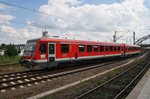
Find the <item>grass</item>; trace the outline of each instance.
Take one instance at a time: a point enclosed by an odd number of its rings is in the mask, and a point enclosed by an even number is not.
[[[6,73],[17,72],[27,70],[23,68],[22,68],[20,64],[15,64],[17,65],[10,65],[4,66],[0,66],[0,74]]]
[[[0,74],[3,73],[16,72],[24,70],[20,65],[21,64],[9,65],[1,66],[1,65],[11,63],[16,63],[20,60],[21,56],[9,57],[4,56],[0,56],[0,70]]]
[[[3,64],[14,63],[18,62],[21,57],[21,56],[7,57],[9,56],[0,56],[0,65]]]

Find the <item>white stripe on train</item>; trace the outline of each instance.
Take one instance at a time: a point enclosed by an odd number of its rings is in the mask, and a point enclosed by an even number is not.
[[[78,57],[77,60],[84,59],[91,59],[104,57],[117,56],[121,56],[121,54],[113,54],[109,55],[102,55],[92,56],[88,56]],[[69,58],[56,58],[55,61],[64,61],[71,60],[75,60],[75,57],[71,57]],[[33,61],[38,63],[43,62],[47,62],[47,59],[43,59],[45,60],[33,60]],[[135,52],[130,52],[126,53],[126,55],[130,54],[134,54],[139,53],[141,52],[139,51]]]

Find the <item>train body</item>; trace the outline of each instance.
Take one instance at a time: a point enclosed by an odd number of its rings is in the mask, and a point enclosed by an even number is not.
[[[114,43],[103,42],[93,41],[75,40],[63,39],[55,38],[51,38],[44,37],[40,38],[31,40],[28,40],[26,44],[26,48],[24,51],[23,58],[22,56],[21,62],[20,60],[21,65],[25,66],[29,68],[33,68],[35,66],[39,66],[44,68],[48,67],[48,68],[56,66],[60,63],[65,62],[76,62],[84,60],[96,59],[100,58],[119,57],[125,57],[129,55],[137,54],[141,52],[140,47],[141,46],[134,45],[130,45]]]

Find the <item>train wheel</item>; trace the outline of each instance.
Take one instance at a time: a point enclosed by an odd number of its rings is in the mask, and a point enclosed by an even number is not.
[[[29,70],[33,70],[33,66],[30,62],[26,62],[25,67],[29,69]]]

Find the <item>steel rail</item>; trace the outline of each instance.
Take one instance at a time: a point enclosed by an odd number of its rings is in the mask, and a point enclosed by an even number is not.
[[[131,67],[121,73],[114,77],[101,84],[86,92],[82,94],[75,98],[75,99],[79,99],[84,97],[91,93],[99,88],[112,81],[120,76],[124,74],[136,66],[141,63],[145,60],[147,59],[145,57],[144,59],[139,61],[139,62],[135,64]]]
[[[150,65],[150,61],[143,69],[131,82],[121,91],[120,92],[118,95],[116,95],[114,99],[119,99],[119,98],[127,89],[128,88],[132,85],[135,80],[137,80],[137,78],[145,71],[143,70],[147,70],[145,69]]]
[[[6,86],[0,86],[0,90],[7,89],[14,87],[16,87],[22,85],[31,84],[35,82],[39,82],[44,80],[51,79],[59,77],[68,75],[73,74],[80,72],[81,72],[92,69],[101,67],[111,64],[116,63],[116,61],[112,61],[114,62],[110,62],[102,64],[95,65],[91,67],[86,67],[82,68],[69,71],[58,73],[50,75],[49,75],[46,77],[42,77],[42,76],[46,76],[47,75],[42,75],[41,78],[39,79],[36,78],[35,80],[26,81],[21,83],[11,84],[10,84]],[[10,82],[10,81],[14,81],[15,83],[16,80],[11,79],[13,80],[9,80],[8,82]],[[7,82],[7,81],[4,81],[2,82],[0,82],[1,83],[7,83]],[[18,80],[22,80],[22,78],[18,79],[20,78],[16,79]],[[27,76],[26,79],[28,78]],[[30,78],[32,78],[31,76]]]

